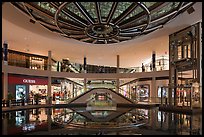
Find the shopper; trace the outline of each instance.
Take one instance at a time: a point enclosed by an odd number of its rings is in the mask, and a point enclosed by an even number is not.
[[[145,68],[143,62],[142,65],[142,72],[145,72]]]

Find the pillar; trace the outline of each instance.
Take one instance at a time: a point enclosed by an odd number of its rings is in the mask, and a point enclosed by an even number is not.
[[[5,66],[4,73],[4,81],[3,85],[4,83],[3,90],[3,98],[7,100],[8,92],[8,70],[7,72],[8,68],[7,70],[8,63],[8,59],[7,61],[8,57],[8,44],[5,42],[4,41],[3,48],[3,54],[4,54],[3,58],[4,68]]]
[[[52,100],[51,91],[51,69],[52,65],[51,60],[51,51],[48,51],[48,70],[50,73],[48,76],[48,93],[47,91],[48,95],[47,93],[48,97],[48,103],[46,104],[52,104]]]
[[[199,92],[200,90],[200,108],[202,108],[202,25],[200,21],[198,25],[199,25],[198,29],[199,27],[198,36],[198,44],[199,50],[198,50],[200,58],[199,56],[199,64],[198,73],[199,71],[198,76],[200,78],[199,82],[200,86],[199,88],[200,88]]]
[[[87,73],[87,61],[85,56],[84,59],[84,73]],[[84,92],[88,91],[87,90],[87,80],[88,79],[84,78]]]
[[[152,53],[152,70],[155,71],[156,71],[156,54],[154,50]]]
[[[150,98],[150,102],[152,102],[157,103],[155,102],[156,100],[156,95],[157,91],[156,82],[156,77],[152,77],[151,86],[151,92],[150,96],[151,94]]]
[[[120,93],[119,92],[119,86],[120,86],[119,82],[119,78],[117,78],[116,81],[116,92]],[[119,74],[119,61],[120,63],[119,55],[117,55],[117,72],[115,73]]]
[[[51,117],[52,113],[52,109],[51,108],[47,108],[47,126],[48,124],[47,129],[49,131],[51,131],[52,118]]]
[[[4,117],[2,120],[2,125],[3,123],[2,128],[2,135],[7,135],[8,133],[8,117]]]

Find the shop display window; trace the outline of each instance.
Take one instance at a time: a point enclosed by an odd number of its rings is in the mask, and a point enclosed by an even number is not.
[[[26,86],[24,85],[16,85],[16,100],[24,98],[26,95]]]
[[[149,85],[137,85],[137,89],[135,90],[137,90],[137,94],[139,99],[139,101],[148,101],[149,97]]]

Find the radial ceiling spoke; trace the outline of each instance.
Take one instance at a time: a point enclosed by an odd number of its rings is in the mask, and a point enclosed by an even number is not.
[[[101,17],[100,4],[99,2],[95,2],[96,8],[96,12],[99,25],[100,23],[101,25],[101,19],[102,21]]]
[[[146,13],[147,12],[143,11],[142,12],[126,20],[125,20],[118,25],[122,28],[126,28],[129,27],[130,24],[133,24],[139,20],[140,20],[145,17]],[[161,2],[157,3],[153,5],[150,7],[149,8],[150,14],[152,12],[159,7],[163,7],[165,2]]]
[[[108,25],[111,21],[113,16],[113,14],[114,14],[118,4],[118,2],[114,2],[112,5],[112,7],[110,11],[106,21]]]
[[[79,10],[89,22],[90,24],[94,24],[94,20],[86,10],[81,4],[81,3],[78,2],[74,2],[74,3],[77,7]]]
[[[80,24],[84,27],[87,27],[87,24],[82,21],[76,18],[79,16],[75,17],[77,16],[70,11],[68,10],[62,10],[61,12],[63,13],[73,20]]]
[[[60,23],[69,27],[74,28],[72,29],[82,30],[80,31],[84,30],[84,28],[80,26],[76,26],[76,22],[74,26],[74,23],[70,21],[66,21],[66,22],[62,20],[58,20],[59,23],[58,24]]]
[[[121,22],[122,22],[122,20],[126,18],[138,5],[135,1],[134,3],[129,6],[126,10],[115,19],[114,18],[113,24],[117,25],[118,24]]]
[[[57,3],[52,2],[50,2],[51,5],[57,9],[60,7],[56,4]]]

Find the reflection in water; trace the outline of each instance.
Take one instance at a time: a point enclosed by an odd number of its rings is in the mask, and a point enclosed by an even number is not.
[[[117,110],[108,110],[104,111],[102,110],[94,111],[90,110],[86,110],[86,108],[40,108],[36,109],[31,109],[18,111],[14,111],[6,113],[2,113],[2,130],[3,134],[38,134],[73,135],[85,134],[90,135],[154,135],[190,135],[194,134],[201,135],[202,121],[202,115],[190,115],[171,113],[163,112],[156,109],[121,108],[117,108]]]

